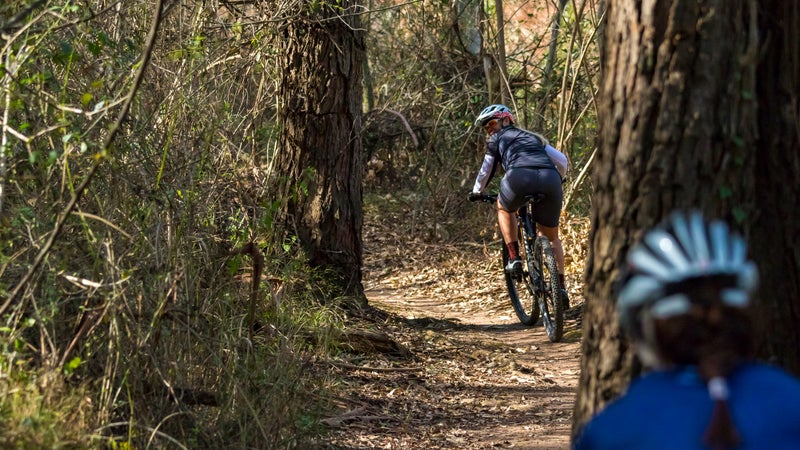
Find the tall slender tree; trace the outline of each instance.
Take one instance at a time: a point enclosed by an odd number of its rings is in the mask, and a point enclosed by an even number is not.
[[[747,236],[763,278],[758,300],[762,306],[763,356],[772,356],[793,371],[798,371],[798,321],[800,317],[800,252],[791,243],[798,239],[800,220],[792,210],[797,203],[800,169],[799,134],[799,25],[798,2],[741,0],[677,0],[650,2],[631,0],[607,0],[607,23],[604,31],[600,111],[601,145],[592,176],[595,188],[589,258],[586,269],[586,300],[582,369],[575,410],[573,432],[623,390],[638,369],[624,338],[619,334],[614,309],[614,283],[627,250],[645,229],[654,225],[675,208],[694,208],[729,221]]]
[[[508,82],[507,78],[508,74],[506,60],[505,35],[505,18],[502,0],[495,0],[494,4],[495,22],[496,30],[490,27],[490,18],[484,8],[483,2],[479,11],[481,33],[483,37],[481,51],[488,92],[489,102],[494,103],[506,103],[509,99]],[[491,30],[495,30],[495,39],[490,38]]]
[[[364,301],[361,279],[362,251],[362,146],[359,133],[361,128],[362,76],[364,53],[364,32],[361,26],[357,0],[343,0],[336,2],[295,2],[290,9],[295,12],[282,28],[281,74],[279,119],[282,135],[276,163],[276,191],[279,200],[284,233],[296,237],[312,266],[324,269],[335,275],[342,294]]]
[[[558,41],[562,16],[568,0],[559,0],[557,7],[551,20],[551,25],[550,42],[548,46],[548,51],[545,60],[545,66],[543,70],[541,83],[543,88],[536,100],[536,113],[533,120],[533,129],[541,129],[543,124],[543,120],[546,109],[550,104],[557,91],[552,78],[558,53]]]

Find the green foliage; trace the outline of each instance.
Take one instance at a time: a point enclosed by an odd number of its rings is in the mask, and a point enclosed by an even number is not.
[[[19,286],[21,295],[1,313],[0,447],[32,448],[68,446],[124,449],[180,445],[199,448],[296,447],[316,431],[331,379],[314,361],[339,351],[337,337],[343,321],[336,271],[310,268],[293,235],[272,246],[281,201],[267,192],[272,162],[283,130],[276,118],[279,58],[284,50],[274,45],[274,8],[253,4],[250,16],[191,1],[168,11],[140,90],[131,92],[152,15],[151,2],[126,2],[99,15],[93,2],[78,0],[26,5],[16,1],[0,6],[1,16],[21,18],[1,25],[8,39],[0,54],[4,95],[0,97],[4,134],[0,237],[0,299]],[[454,33],[449,2],[412,2],[403,6],[376,4],[366,24],[375,109],[365,112],[363,136],[366,169],[375,171],[367,195],[412,214],[401,218],[405,226],[428,235],[418,224],[436,213],[438,230],[464,225],[463,192],[470,186],[483,152],[484,137],[471,126],[474,115],[489,102],[481,57],[466,50]],[[591,152],[596,127],[593,115],[575,116],[591,99],[591,76],[570,87],[570,108],[561,108],[555,98],[539,109],[542,46],[538,35],[522,39],[509,34],[509,66],[517,115],[530,123],[542,111],[541,130],[551,138],[568,135],[566,147],[575,165]],[[592,72],[573,62],[580,51],[562,34],[553,79]],[[248,315],[257,260],[241,249],[252,242],[264,256],[252,316]],[[106,147],[105,142],[128,96],[134,100],[115,140]],[[294,192],[312,193],[318,175],[313,167],[301,167],[305,176]],[[52,232],[60,215],[65,214],[79,185],[90,182],[56,236]],[[306,4],[324,14],[341,12],[343,2]],[[34,273],[27,273],[50,238],[54,240]],[[563,27],[581,23],[576,14],[565,19]],[[401,188],[411,188],[412,194],[390,196]]]
[[[24,359],[26,344],[19,338],[9,341],[7,331],[2,334],[3,351],[0,355],[0,371],[3,375],[3,383],[0,383],[0,447],[20,449],[57,448],[90,448],[90,439],[84,432],[90,424],[92,406],[89,398],[82,387],[75,388],[67,385],[64,377],[53,371],[33,369],[29,360]]]
[[[202,3],[187,3],[167,16],[140,91],[132,92],[132,76],[143,52],[153,4],[131,2],[96,16],[92,2],[49,2],[29,14],[22,28],[4,30],[12,38],[0,55],[6,74],[0,110],[6,111],[3,156],[6,165],[0,222],[0,265],[2,297],[23,282],[22,294],[1,315],[0,448],[164,448],[176,443],[189,448],[293,448],[317,431],[317,415],[327,406],[318,393],[328,388],[326,375],[307,363],[337,351],[335,337],[342,321],[328,273],[309,269],[290,241],[287,250],[258,244],[265,258],[254,307],[255,328],[248,326],[254,258],[235,251],[248,243],[269,243],[278,203],[266,203],[266,174],[280,131],[272,118],[276,50],[271,47],[271,31],[244,25],[255,18],[230,18],[239,26],[221,27],[218,11]],[[90,182],[35,273],[25,282],[25,276],[79,185],[91,176]],[[134,100],[116,139],[107,149],[103,144],[129,94]],[[314,171],[309,169],[305,190],[312,187]]]

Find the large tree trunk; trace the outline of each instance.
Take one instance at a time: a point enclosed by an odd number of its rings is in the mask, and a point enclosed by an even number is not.
[[[765,46],[762,55],[754,54],[749,56],[758,57],[756,96],[759,100],[756,187],[759,209],[751,218],[754,224],[751,251],[758,261],[761,278],[759,297],[763,307],[758,317],[760,328],[758,335],[764,339],[760,348],[762,356],[779,364],[796,374],[800,375],[800,304],[800,215],[798,209],[800,194],[800,128],[800,22],[800,2],[783,0],[760,0],[758,4],[761,41]]]
[[[286,235],[297,237],[312,266],[322,268],[336,274],[344,295],[351,296],[363,302],[363,287],[361,283],[362,249],[362,148],[360,139],[364,38],[355,1],[346,0],[334,10],[324,4],[315,10],[299,11],[299,15],[285,26],[282,46],[279,120],[282,132],[281,149],[277,156],[276,172],[279,177],[277,188]],[[316,8],[312,4],[301,2],[306,8]]]
[[[725,218],[746,234],[750,232],[749,215],[754,209],[756,153],[756,114],[754,70],[745,56],[756,50],[756,38],[749,26],[751,15],[747,0],[680,0],[649,2],[630,0],[609,0],[604,40],[600,111],[601,145],[592,175],[595,188],[590,239],[590,254],[586,270],[586,305],[584,325],[582,372],[575,409],[574,431],[610,400],[619,395],[636,371],[626,340],[620,335],[614,310],[614,283],[627,250],[643,233],[676,208],[699,209],[709,216]]]

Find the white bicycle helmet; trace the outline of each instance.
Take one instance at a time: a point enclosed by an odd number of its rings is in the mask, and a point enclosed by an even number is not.
[[[697,287],[709,282],[722,287],[720,299],[724,305],[735,307],[743,307],[749,304],[750,294],[757,285],[758,277],[756,265],[747,259],[745,242],[740,236],[730,233],[726,224],[720,221],[706,222],[700,213],[695,211],[688,214],[675,213],[663,225],[648,232],[640,243],[632,248],[627,257],[628,272],[620,289],[617,304],[621,325],[634,335],[644,334],[645,341],[654,318],[667,318],[684,314],[689,311],[693,299],[688,295]]]
[[[474,122],[475,126],[483,126],[485,121],[486,122],[491,119],[496,119],[509,118],[513,124],[514,119],[510,109],[504,105],[500,104],[494,104],[484,108]]]

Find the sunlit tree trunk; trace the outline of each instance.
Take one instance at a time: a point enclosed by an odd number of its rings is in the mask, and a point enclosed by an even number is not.
[[[375,102],[374,80],[369,63],[369,59],[366,55],[366,43],[365,46],[365,54],[363,58],[363,75],[362,73],[364,94],[366,102],[366,111],[369,112],[373,110]],[[362,20],[363,25],[366,30],[370,29],[371,25],[371,18],[368,13],[363,16],[364,20]],[[373,10],[373,1],[369,0],[366,6],[368,11]]]
[[[452,25],[454,32],[454,44],[459,51],[464,50],[473,55],[479,55],[481,50],[483,39],[481,35],[480,22],[483,12],[483,6],[482,2],[473,0],[455,0],[452,6]]]
[[[507,80],[505,45],[504,17],[502,0],[495,0],[495,16],[497,31],[496,38],[494,42],[486,38],[489,34],[490,27],[488,26],[489,20],[482,6],[480,10],[480,27],[483,37],[482,57],[484,72],[486,79],[489,103],[506,103],[508,98],[506,86]]]
[[[503,6],[503,0],[495,0],[495,4],[497,25],[497,61],[500,74],[500,86],[498,87],[500,96],[500,102],[504,104],[508,102],[508,73],[506,61],[505,36],[505,17]]]
[[[542,87],[541,94],[536,101],[536,112],[533,123],[533,129],[541,129],[543,126],[545,111],[555,95],[556,87],[552,77],[556,61],[558,57],[558,42],[561,19],[568,0],[559,0],[556,10],[551,21],[551,36],[542,76]]]
[[[627,344],[619,332],[614,311],[614,283],[627,250],[633,242],[675,208],[696,208],[711,216],[725,218],[747,237],[762,273],[761,301],[764,323],[770,325],[758,333],[766,338],[763,351],[796,370],[797,366],[800,249],[796,248],[800,223],[796,210],[800,169],[798,150],[798,2],[739,0],[681,0],[646,2],[631,0],[608,0],[603,52],[600,110],[601,145],[592,176],[595,190],[591,220],[590,253],[585,273],[587,302],[583,324],[583,359],[574,419],[574,431],[625,388],[637,370]]]
[[[301,9],[283,29],[280,66],[281,77],[279,119],[282,135],[276,165],[278,199],[281,207],[285,237],[295,236],[313,267],[324,269],[336,277],[342,293],[363,302],[363,287],[361,281],[362,249],[362,148],[360,140],[364,38],[356,2],[346,0],[333,8],[326,4],[300,2]]]

